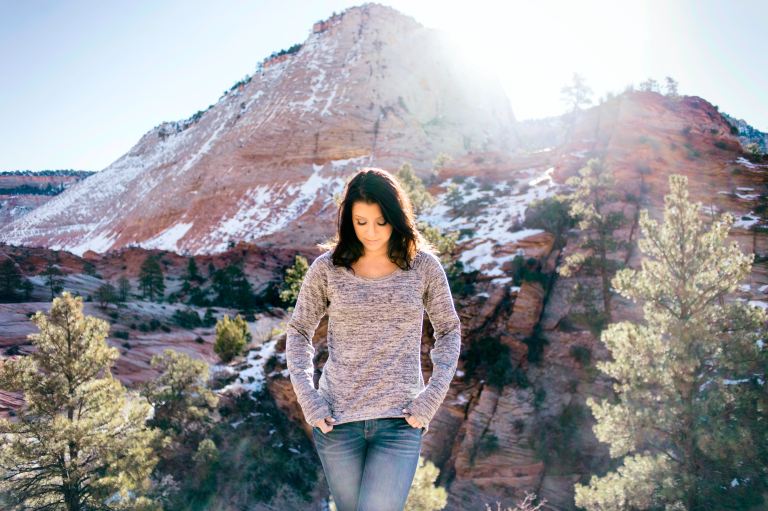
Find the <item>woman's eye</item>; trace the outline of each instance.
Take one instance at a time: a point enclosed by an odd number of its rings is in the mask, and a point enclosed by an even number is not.
[[[382,226],[388,225],[387,224],[387,222],[383,222],[385,223],[377,223],[377,225]],[[357,225],[362,226],[366,225],[366,223],[357,222]]]

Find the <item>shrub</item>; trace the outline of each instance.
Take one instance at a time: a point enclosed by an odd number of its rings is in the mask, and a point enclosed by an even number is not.
[[[467,379],[471,378],[478,374],[484,375],[487,382],[499,389],[510,383],[514,383],[518,386],[524,388],[530,384],[525,373],[522,369],[512,367],[509,346],[502,344],[497,337],[485,336],[472,343],[462,356],[465,361],[464,367]]]
[[[217,321],[214,315],[213,309],[207,308],[204,316],[202,322],[202,326],[206,327],[210,327],[216,324]]]
[[[202,326],[203,322],[195,309],[191,308],[188,308],[184,310],[176,310],[172,318],[175,323],[180,327],[190,329]]]
[[[481,437],[478,447],[477,454],[481,455],[482,457],[486,457],[494,452],[498,451],[499,445],[498,438],[493,432],[488,432]]]
[[[214,351],[221,359],[225,363],[230,361],[236,356],[240,354],[247,342],[250,342],[251,336],[246,323],[239,314],[234,319],[230,319],[228,315],[224,315],[223,319],[216,323],[216,339],[214,345]]]
[[[575,220],[568,214],[569,206],[565,201],[551,197],[539,200],[535,200],[531,203],[526,211],[524,223],[525,228],[536,228],[545,230],[555,236],[555,248],[561,248],[565,243],[565,232],[575,225]]]
[[[585,367],[589,365],[591,360],[591,349],[585,346],[575,345],[570,348],[569,352],[571,356],[583,366]]]
[[[475,289],[475,280],[479,271],[475,270],[469,272],[465,272],[463,262],[458,260],[451,263],[446,270],[446,275],[448,279],[451,291],[454,296],[468,296],[473,294]]]
[[[523,341],[528,346],[527,359],[530,363],[537,364],[542,360],[542,355],[544,347],[549,342],[542,334],[540,324],[537,323],[531,336],[526,337]]]

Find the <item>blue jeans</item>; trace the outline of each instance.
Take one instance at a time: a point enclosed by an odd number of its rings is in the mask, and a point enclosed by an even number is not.
[[[334,425],[330,432],[324,433],[315,425],[312,430],[315,443],[337,511],[402,511],[404,506],[417,468],[424,428],[413,428],[402,416],[355,421]]]

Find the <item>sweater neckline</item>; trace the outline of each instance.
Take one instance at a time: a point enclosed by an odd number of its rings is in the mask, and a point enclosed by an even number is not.
[[[386,275],[379,277],[367,277],[356,274],[350,269],[343,267],[342,268],[347,274],[356,279],[367,282],[378,282],[388,280],[392,278],[402,272],[404,271],[398,266],[394,271]]]

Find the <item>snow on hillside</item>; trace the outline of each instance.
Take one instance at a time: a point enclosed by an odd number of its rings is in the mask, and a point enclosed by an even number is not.
[[[459,186],[461,190],[460,205],[455,209],[460,212],[466,209],[471,203],[482,204],[481,208],[477,215],[453,217],[451,213],[454,209],[448,202],[448,191],[437,196],[438,204],[419,218],[446,231],[458,231],[463,229],[472,230],[469,243],[472,247],[461,252],[460,259],[467,271],[479,270],[485,275],[502,277],[509,280],[501,269],[503,263],[514,258],[516,254],[496,255],[495,249],[518,241],[532,235],[543,233],[541,229],[525,229],[511,230],[516,223],[521,224],[524,219],[526,210],[532,201],[554,195],[557,191],[557,186],[552,179],[553,166],[543,172],[534,168],[523,170],[517,182],[512,184],[508,181],[499,182],[482,190],[474,176],[467,177]],[[439,185],[446,189],[453,180],[449,179]]]

